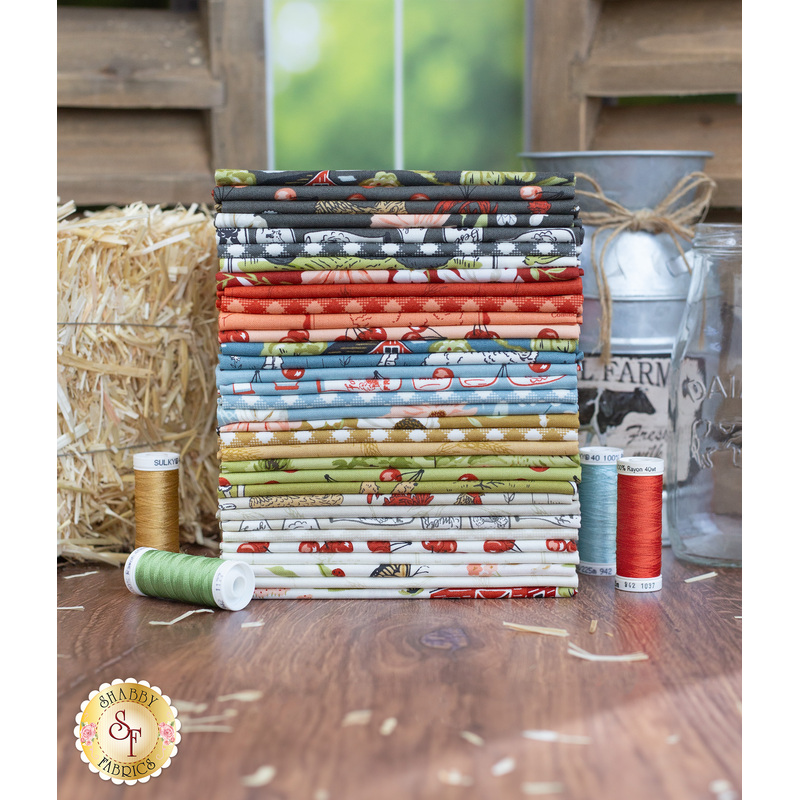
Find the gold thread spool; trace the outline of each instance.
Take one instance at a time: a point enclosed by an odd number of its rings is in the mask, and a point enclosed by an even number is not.
[[[180,546],[179,511],[179,477],[180,455],[173,452],[144,452],[134,454],[135,493],[135,546],[175,552],[179,552]]]

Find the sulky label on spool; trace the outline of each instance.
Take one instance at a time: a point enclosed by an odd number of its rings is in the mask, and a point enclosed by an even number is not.
[[[611,563],[599,564],[582,561],[577,567],[577,571],[583,574],[589,575],[611,577],[616,576],[616,563]]]
[[[179,469],[180,463],[180,455],[174,452],[160,451],[153,451],[149,452],[142,452],[134,454],[133,461],[134,470],[139,471],[167,471]]]
[[[608,465],[617,463],[623,455],[622,448],[597,446],[586,446],[579,448],[579,456],[581,465]]]
[[[124,568],[124,581],[129,591],[140,596],[145,596],[138,586],[136,579],[136,567],[142,555],[146,552],[155,548],[142,546],[137,548],[132,551],[126,560]]]
[[[630,456],[628,457],[620,458],[617,463],[617,470],[619,475],[638,476],[659,476],[664,474],[664,460],[659,458],[649,457]]]
[[[632,578],[615,575],[615,588],[619,590],[633,592],[650,592],[662,590],[662,575],[650,578]]]

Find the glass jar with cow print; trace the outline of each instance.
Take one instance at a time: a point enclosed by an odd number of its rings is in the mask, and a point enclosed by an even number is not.
[[[665,484],[666,527],[675,555],[685,561],[719,567],[741,567],[742,557],[742,311],[741,226],[729,224],[701,224],[696,227],[692,251],[692,275],[686,306],[673,350],[669,380],[669,413],[671,432],[667,453]]]

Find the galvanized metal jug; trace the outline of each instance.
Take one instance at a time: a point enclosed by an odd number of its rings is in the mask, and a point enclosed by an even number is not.
[[[581,261],[584,271],[584,313],[579,344],[586,356],[579,388],[582,444],[621,447],[627,456],[665,457],[669,430],[667,380],[671,352],[684,309],[690,281],[691,242],[678,243],[670,234],[626,230],[610,238],[602,265],[613,302],[610,336],[611,362],[601,363],[601,300],[591,252],[599,253],[613,233],[586,225]],[[686,175],[701,171],[712,152],[700,151],[580,151],[576,152],[533,152],[520,154],[528,170],[581,173],[592,177],[607,197],[632,211],[656,207]],[[605,203],[581,193],[596,193],[594,185],[579,177],[576,183],[577,201],[582,214],[607,211]]]

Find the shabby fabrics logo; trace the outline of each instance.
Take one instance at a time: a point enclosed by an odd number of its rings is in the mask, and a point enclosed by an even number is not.
[[[151,687],[149,683],[129,678],[124,681],[118,679],[102,685],[81,704],[81,713],[76,716],[76,746],[91,771],[116,784],[146,782],[169,766],[172,757],[176,754],[180,736],[176,709],[158,687]]]

